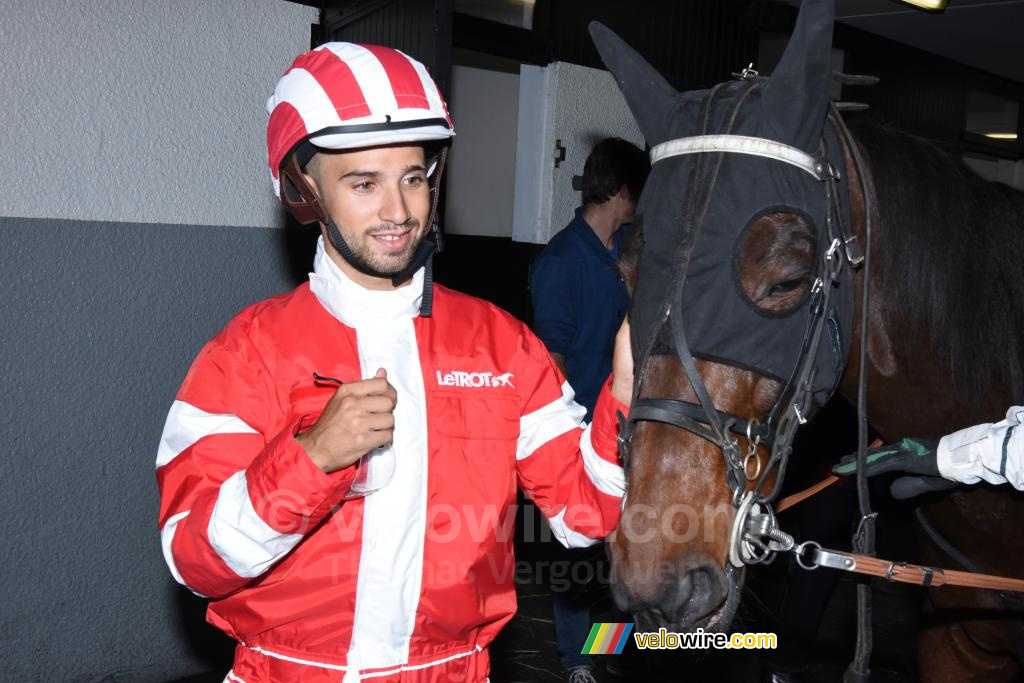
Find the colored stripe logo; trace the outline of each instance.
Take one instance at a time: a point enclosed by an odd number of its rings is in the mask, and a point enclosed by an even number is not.
[[[587,640],[582,649],[581,654],[599,655],[604,654],[620,654],[634,627],[634,623],[595,623],[592,628]]]

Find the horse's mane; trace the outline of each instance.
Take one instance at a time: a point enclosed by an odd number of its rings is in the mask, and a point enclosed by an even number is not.
[[[983,180],[960,161],[927,142],[887,127],[861,123],[852,130],[866,151],[876,191],[881,224],[875,232],[873,278],[887,314],[906,318],[913,333],[921,333],[931,340],[939,357],[948,363],[957,390],[980,400],[993,391],[1006,391],[1014,403],[1024,402],[1024,258],[1020,249],[1024,231],[1024,193],[1005,185]]]

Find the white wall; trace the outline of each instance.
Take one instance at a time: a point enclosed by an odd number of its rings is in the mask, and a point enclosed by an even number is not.
[[[444,231],[451,234],[510,237],[512,233],[512,215],[516,150],[516,127],[519,89],[519,75],[455,64],[452,71],[452,89],[450,108],[456,133],[451,148],[446,180],[446,199]]]
[[[643,148],[643,137],[617,85],[609,72],[563,62],[556,62],[545,67],[523,65],[520,72],[520,87],[513,229],[513,240],[544,244],[573,218],[575,209],[580,203],[580,193],[572,189],[572,176],[582,175],[585,160],[594,145],[605,137],[618,136]],[[555,166],[556,140],[565,148],[565,159]]]
[[[282,220],[269,184],[265,145],[265,102],[277,80],[298,53],[309,49],[310,25],[318,21],[317,9],[279,0],[87,0],[2,0],[0,27],[0,80],[5,90],[0,102],[0,216],[35,217],[158,223],[275,227]]]

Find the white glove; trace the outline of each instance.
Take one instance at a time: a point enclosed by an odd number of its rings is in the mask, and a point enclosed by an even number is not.
[[[1020,427],[1024,419],[1024,406],[1014,406],[1007,411],[1006,420],[993,424],[982,424],[966,428],[943,437],[939,442],[937,450],[937,463],[940,474],[947,479],[967,484],[974,484],[982,480],[995,484],[1009,483],[1019,490],[1024,490],[1024,428]]]

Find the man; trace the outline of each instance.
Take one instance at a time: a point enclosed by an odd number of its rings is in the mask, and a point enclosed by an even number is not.
[[[649,172],[648,156],[641,150],[623,139],[607,138],[596,144],[586,160],[582,180],[582,207],[576,210],[576,217],[551,240],[534,264],[531,275],[531,291],[534,313],[534,330],[543,341],[576,393],[576,400],[587,409],[587,419],[591,418],[600,389],[611,370],[614,340],[629,303],[628,293],[617,269],[618,247],[625,225],[632,221],[635,207]],[[553,590],[555,634],[561,661],[569,683],[589,683],[595,681],[591,656],[581,653],[591,629],[589,610],[580,585],[572,585],[571,590]],[[585,561],[578,552],[569,552],[570,561]]]
[[[268,157],[277,195],[301,222],[318,221],[322,235],[308,284],[245,309],[203,348],[190,370],[168,416],[157,459],[161,537],[165,557],[174,579],[210,600],[207,619],[239,642],[228,681],[485,681],[489,671],[486,647],[515,612],[510,526],[517,482],[537,503],[562,542],[584,546],[609,533],[617,523],[624,476],[617,460],[615,410],[625,410],[633,380],[627,329],[620,338],[614,375],[603,390],[591,425],[582,428],[582,410],[541,344],[520,322],[485,302],[433,285],[430,278],[431,230],[446,146],[453,133],[444,102],[423,65],[390,48],[331,42],[299,57],[278,83],[268,103]]]
[[[531,292],[534,316],[534,330],[544,342],[576,393],[576,401],[587,408],[589,420],[601,386],[611,370],[613,341],[629,304],[628,293],[617,269],[619,243],[624,234],[624,226],[632,221],[637,202],[649,172],[649,161],[646,153],[627,141],[617,138],[606,138],[595,145],[585,162],[581,190],[583,206],[577,209],[575,218],[553,237],[533,265],[531,276]]]
[[[868,450],[866,473],[870,476],[886,472],[896,472],[911,475],[898,478],[892,483],[891,490],[894,497],[903,499],[934,491],[946,490],[958,484],[975,484],[983,480],[992,484],[1010,483],[1017,490],[1024,490],[1024,429],[1020,429],[1024,419],[1024,406],[1014,406],[1008,409],[1005,419],[999,422],[975,425],[944,436],[937,442],[914,438],[906,438],[895,444]],[[856,454],[845,457],[834,469],[837,474],[846,475],[855,473],[857,467]]]

